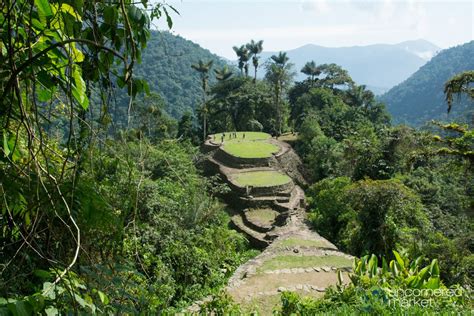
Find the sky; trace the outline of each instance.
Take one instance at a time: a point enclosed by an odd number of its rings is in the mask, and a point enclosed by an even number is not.
[[[447,48],[473,40],[474,28],[474,0],[306,0],[170,0],[166,2],[178,10],[180,15],[173,15],[174,24],[171,32],[194,42],[216,54],[229,59],[236,59],[232,46],[239,46],[253,40],[264,40],[264,51],[288,50],[310,44],[332,47],[363,45],[382,43],[390,44],[415,39],[425,39],[442,48]],[[155,27],[161,30],[166,29],[165,22],[155,22]]]

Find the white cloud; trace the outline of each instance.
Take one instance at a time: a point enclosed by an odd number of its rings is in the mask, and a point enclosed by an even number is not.
[[[325,37],[329,37],[345,35],[349,35],[357,32],[359,26],[350,24],[350,25],[315,26],[302,26],[261,28],[256,30],[252,28],[234,29],[192,29],[182,30],[179,32],[191,39],[210,40],[216,40],[232,38],[235,42],[238,39],[248,40],[250,38],[276,39],[297,38],[307,38],[312,36]]]
[[[301,4],[301,7],[303,11],[311,11],[318,14],[325,14],[330,12],[331,8],[328,1],[326,0],[303,0]]]

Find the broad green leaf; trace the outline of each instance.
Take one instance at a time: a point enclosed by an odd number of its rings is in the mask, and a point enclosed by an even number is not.
[[[40,87],[40,88],[37,89],[37,93],[38,99],[40,102],[46,102],[52,99],[53,91],[48,89],[45,89]]]
[[[376,275],[377,271],[378,261],[377,257],[373,254],[372,254],[369,260],[368,265],[368,270],[371,276],[372,276]]]
[[[51,273],[48,271],[40,269],[38,269],[34,271],[34,275],[44,279],[47,279],[51,277]]]
[[[34,27],[36,29],[41,31],[44,30],[45,26],[45,24],[41,23],[38,19],[32,18],[31,23]]]
[[[8,142],[8,138],[6,133],[4,130],[3,137],[3,147],[5,155],[6,156],[8,157],[10,154],[11,153]]]
[[[26,302],[22,301],[17,301],[13,304],[8,304],[8,308],[13,315],[18,316],[23,316],[32,315],[33,310],[32,309],[30,305]]]
[[[61,3],[59,8],[58,11],[65,13],[67,13],[74,17],[77,20],[81,22],[82,22],[82,18],[76,11],[72,6],[66,3]]]
[[[150,95],[150,89],[147,81],[145,80],[142,81],[143,85],[143,88],[146,94],[146,95]]]
[[[429,276],[428,271],[429,273],[429,266],[424,268],[419,272],[419,274],[418,275],[420,279],[421,280],[423,281],[424,280]]]
[[[435,277],[439,277],[440,271],[437,259],[433,259],[430,266],[430,272],[431,276]]]
[[[382,273],[384,274],[388,272],[389,270],[389,268],[386,260],[383,256],[382,258]]]
[[[72,74],[74,81],[72,92],[74,98],[81,106],[86,111],[89,105],[89,101],[88,98],[86,94],[86,86],[84,81],[82,77],[82,72],[80,67],[76,65],[73,65],[73,70]]]
[[[390,269],[393,276],[397,277],[399,273],[398,264],[393,259],[390,263]]]
[[[74,62],[78,62],[79,63],[83,61],[84,59],[84,55],[81,51],[77,49],[75,43],[73,43],[69,44],[69,48],[70,46],[72,52],[71,52],[73,59]]]
[[[26,212],[24,217],[25,225],[28,227],[31,223],[30,213],[28,212]]]
[[[116,8],[112,6],[108,6],[104,8],[103,14],[104,18],[104,22],[111,25],[115,25],[118,14],[117,8]]]
[[[431,289],[438,289],[440,286],[440,281],[439,277],[433,277],[428,280],[428,281],[424,286],[424,288]]]
[[[38,12],[41,22],[45,23],[47,19],[47,17],[49,17],[53,15],[53,13],[49,3],[48,0],[34,0],[35,4],[38,9]]]
[[[88,305],[86,301],[80,296],[78,294],[74,294],[75,301],[82,307],[84,308],[85,307]]]
[[[44,282],[43,284],[43,288],[42,295],[52,300],[53,300],[56,298],[55,287],[53,283],[49,282]]]
[[[46,309],[45,310],[46,315],[49,316],[55,316],[60,315],[59,311],[56,308],[52,306],[51,306]]]
[[[400,255],[397,251],[393,250],[394,255],[399,265],[402,270],[405,269],[405,265],[404,261]]]
[[[101,302],[105,305],[109,304],[109,300],[108,296],[104,293],[100,291],[98,291],[99,299],[100,297]]]

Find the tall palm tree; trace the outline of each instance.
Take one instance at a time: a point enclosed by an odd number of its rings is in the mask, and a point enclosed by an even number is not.
[[[254,82],[256,82],[257,74],[257,70],[259,63],[259,58],[258,54],[260,54],[263,50],[263,40],[256,42],[254,40],[250,40],[252,41],[246,45],[247,49],[248,49],[251,56],[252,56],[252,60],[254,68]]]
[[[282,104],[283,94],[290,83],[295,74],[293,71],[293,64],[289,63],[289,59],[285,52],[281,52],[277,55],[271,56],[271,62],[267,64],[267,71],[265,77],[273,86],[275,102],[275,106],[277,111],[278,121],[278,134],[281,134],[282,130]]]
[[[214,69],[215,74],[218,81],[224,81],[229,79],[233,74],[233,72],[229,69],[227,65],[225,65],[220,69]]]
[[[311,84],[312,85],[314,84],[316,77],[320,75],[321,73],[321,71],[314,61],[309,61],[311,62],[307,62],[301,70],[302,73],[308,76],[309,76]]]
[[[280,66],[284,66],[288,63],[289,59],[289,57],[287,57],[287,53],[285,52],[279,52],[279,54],[277,55],[272,55],[271,58],[275,64]]]
[[[203,115],[203,141],[207,140],[206,139],[207,133],[207,109],[206,102],[207,90],[208,86],[209,72],[212,66],[213,62],[212,60],[205,62],[201,61],[203,60],[199,60],[197,64],[194,64],[190,66],[199,73],[201,80],[202,87],[203,93],[203,103],[202,107]]]
[[[239,62],[238,67],[241,71],[242,76],[245,72],[245,76],[248,76],[248,61],[250,60],[250,56],[248,48],[244,45],[239,46],[241,47],[234,46],[233,49],[235,52],[238,58]]]

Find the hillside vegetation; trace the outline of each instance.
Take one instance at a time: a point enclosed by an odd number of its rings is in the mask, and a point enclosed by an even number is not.
[[[472,101],[465,97],[455,99],[455,106],[449,116],[447,115],[445,98],[443,92],[445,82],[454,75],[460,72],[474,69],[474,41],[442,51],[424,66],[406,80],[389,91],[380,97],[380,100],[385,103],[395,123],[405,123],[414,126],[420,126],[431,120],[440,120],[447,121],[455,119],[459,119],[463,121],[472,122],[473,116]]]

